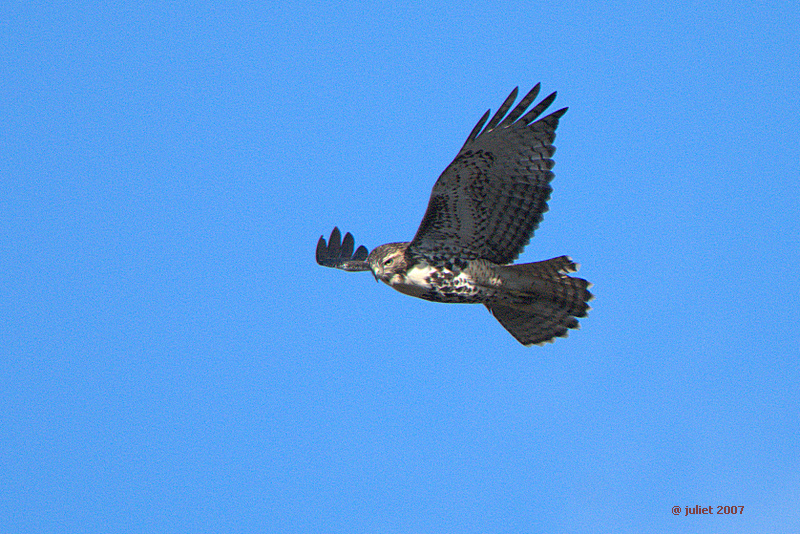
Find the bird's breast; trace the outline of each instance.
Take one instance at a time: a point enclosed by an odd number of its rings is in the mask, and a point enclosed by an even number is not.
[[[412,267],[403,273],[396,273],[390,277],[387,283],[401,293],[431,301],[457,303],[470,303],[483,302],[486,298],[484,285],[475,279],[474,275],[469,268],[462,270],[456,271],[442,267],[431,266],[426,264],[419,264]]]

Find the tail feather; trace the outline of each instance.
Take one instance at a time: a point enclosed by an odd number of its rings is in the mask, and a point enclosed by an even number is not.
[[[500,305],[487,305],[486,306],[492,314],[510,334],[522,344],[527,346],[534,345],[542,345],[549,342],[553,342],[555,337],[567,337],[569,329],[575,329],[580,328],[577,319],[566,314],[546,315],[525,312],[519,309]]]
[[[578,329],[579,325],[577,318],[586,317],[589,307],[588,302],[594,297],[588,290],[591,285],[588,281],[568,275],[578,270],[579,266],[566,256],[533,263],[503,266],[497,270],[509,293],[502,303],[487,303],[486,306],[499,322],[519,341],[525,345],[549,343],[556,337],[566,337],[569,329]]]

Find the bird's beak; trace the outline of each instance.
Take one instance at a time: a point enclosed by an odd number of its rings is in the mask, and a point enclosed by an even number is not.
[[[371,271],[375,279],[376,283],[380,281],[378,276],[377,275],[374,271]]]

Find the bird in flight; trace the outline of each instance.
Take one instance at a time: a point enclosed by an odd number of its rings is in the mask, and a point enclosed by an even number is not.
[[[489,121],[489,110],[479,120],[456,157],[435,182],[424,217],[412,241],[381,245],[369,252],[363,245],[355,249],[354,237],[347,232],[342,240],[339,228],[334,228],[328,240],[320,236],[315,253],[318,265],[350,271],[371,271],[376,278],[402,293],[435,302],[483,304],[512,336],[525,346],[551,342],[557,337],[566,337],[569,329],[579,329],[578,318],[588,315],[591,283],[571,275],[580,267],[567,256],[532,263],[512,264],[527,244],[543,217],[551,191],[555,130],[567,107],[538,118],[556,98],[555,91],[528,111],[541,89],[539,83],[509,112],[519,92],[516,87]]]

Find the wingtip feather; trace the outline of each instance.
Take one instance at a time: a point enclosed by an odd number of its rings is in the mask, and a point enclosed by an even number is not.
[[[354,252],[355,241],[352,235],[348,231],[342,240],[341,236],[341,231],[335,226],[327,242],[322,235],[317,243],[316,254],[316,260],[319,265],[349,271],[360,271],[369,270],[368,264],[364,261],[367,257],[369,252],[363,245],[358,247]]]

